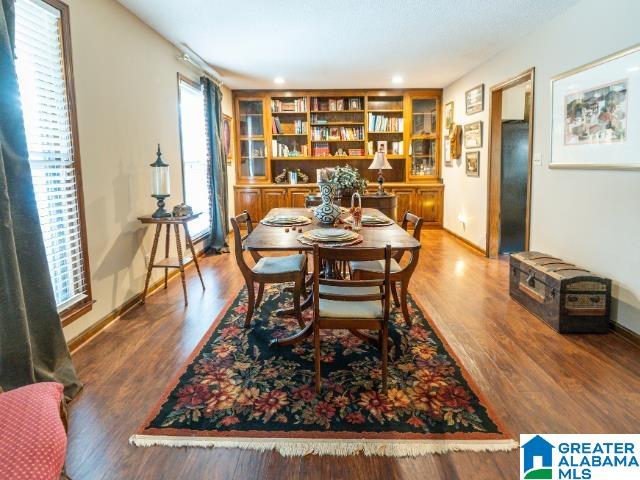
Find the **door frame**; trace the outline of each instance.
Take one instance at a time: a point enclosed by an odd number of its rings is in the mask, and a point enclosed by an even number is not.
[[[497,258],[499,254],[500,243],[501,193],[501,173],[502,159],[501,155],[502,123],[502,94],[504,90],[531,80],[531,93],[529,109],[529,133],[528,168],[525,229],[525,250],[529,250],[530,230],[531,201],[532,158],[533,150],[534,108],[535,74],[535,67],[531,68],[505,81],[495,85],[490,90],[489,123],[489,147],[487,203],[486,257]]]

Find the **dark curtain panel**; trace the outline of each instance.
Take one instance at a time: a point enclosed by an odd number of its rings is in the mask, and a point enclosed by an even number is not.
[[[82,387],[75,374],[57,311],[51,283],[32,181],[23,119],[13,53],[15,17],[14,0],[2,0],[0,15],[0,386],[5,390],[40,381],[56,381],[64,385],[66,398],[72,398]]]
[[[200,79],[204,90],[206,123],[208,142],[209,181],[210,191],[210,207],[211,219],[210,234],[207,241],[206,249],[217,253],[228,252],[227,238],[229,233],[228,206],[228,185],[226,159],[222,145],[222,115],[221,108],[222,94],[219,87],[208,78],[204,77]]]

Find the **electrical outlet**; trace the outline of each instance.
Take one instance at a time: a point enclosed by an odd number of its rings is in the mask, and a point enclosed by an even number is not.
[[[144,257],[146,266],[147,265],[148,266],[150,262],[150,256],[149,254],[145,254]]]
[[[533,164],[537,166],[541,166],[542,164],[542,158],[540,153],[534,153],[533,156]]]

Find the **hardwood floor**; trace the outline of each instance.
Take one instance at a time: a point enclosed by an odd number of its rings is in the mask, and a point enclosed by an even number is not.
[[[318,478],[371,480],[380,478],[481,479],[518,478],[519,452],[481,453],[461,452],[412,458],[366,457],[321,457],[283,458],[279,454],[231,449],[138,448],[128,445],[128,437],[140,426],[173,376],[193,350],[227,301],[236,294],[243,282],[232,254],[203,258],[201,265],[207,290],[203,293],[193,267],[188,269],[189,307],[184,307],[179,279],[173,279],[168,288],[148,297],[146,304],[133,310],[72,355],[79,375],[86,388],[71,405],[67,467],[72,479],[221,479]],[[558,335],[508,297],[508,263],[487,259],[443,231],[431,230],[422,233],[423,250],[410,290],[420,301],[513,436],[523,433],[638,433],[640,424],[640,350],[616,335]]]

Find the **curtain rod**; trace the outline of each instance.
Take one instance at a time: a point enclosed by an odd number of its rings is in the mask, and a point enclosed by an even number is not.
[[[180,45],[181,54],[177,56],[177,59],[188,64],[198,70],[220,87],[224,84],[219,73],[209,66],[207,62],[189,47],[185,44]]]

